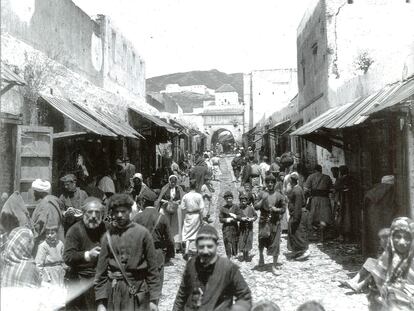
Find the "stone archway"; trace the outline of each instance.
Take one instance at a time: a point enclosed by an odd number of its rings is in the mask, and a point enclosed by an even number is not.
[[[221,143],[223,147],[223,151],[224,153],[231,152],[235,143],[235,139],[233,133],[228,129],[224,128],[220,128],[213,133],[211,137],[211,148],[215,147],[217,143]]]

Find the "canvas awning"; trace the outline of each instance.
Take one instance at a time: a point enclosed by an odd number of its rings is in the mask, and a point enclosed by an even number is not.
[[[136,139],[138,137],[144,139],[146,139],[140,134],[126,122],[119,119],[115,116],[109,114],[102,111],[96,110],[92,110],[83,106],[76,102],[70,101],[78,108],[89,115],[93,118],[99,123],[107,128],[108,128],[119,136],[123,137],[134,138]]]
[[[166,129],[168,132],[173,133],[178,133],[178,130],[158,117],[156,116],[145,113],[135,108],[131,107],[129,107],[129,109],[143,118],[157,126]]]
[[[98,135],[112,137],[117,137],[114,133],[100,124],[96,121],[90,116],[81,110],[68,100],[63,98],[47,95],[42,94],[40,97],[46,101],[50,105],[64,115],[69,118],[88,131],[94,133]]]

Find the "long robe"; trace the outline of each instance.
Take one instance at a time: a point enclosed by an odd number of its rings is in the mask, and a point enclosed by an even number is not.
[[[219,219],[220,223],[222,223],[223,243],[225,247],[227,257],[236,256],[238,251],[239,231],[238,220],[240,220],[242,216],[242,213],[238,205],[232,204],[234,205],[228,206],[226,205],[220,208]],[[232,213],[236,215],[237,219],[233,219],[233,221],[229,223],[226,222],[226,219],[230,217],[229,213]]]
[[[204,202],[203,198],[201,194],[194,191],[191,191],[183,196],[180,208],[183,210],[184,216],[184,221],[182,231],[182,241],[194,241],[198,232],[202,225],[202,221],[204,209]]]
[[[39,246],[37,252],[35,260],[36,264],[39,268],[42,274],[42,278],[43,282],[50,283],[51,285],[55,285],[63,287],[63,284],[65,272],[63,264],[63,250],[64,246],[62,241],[58,240],[56,245],[50,245],[47,241],[43,241]]]
[[[267,248],[267,255],[278,256],[280,252],[281,224],[281,216],[285,213],[287,205],[286,199],[278,190],[271,193],[267,191],[262,191],[261,198],[255,206],[256,210],[260,210],[259,225],[259,248]],[[281,212],[276,212],[272,210],[272,207],[280,208]]]
[[[243,252],[245,251],[249,251],[252,249],[253,241],[253,223],[257,218],[257,214],[252,205],[250,204],[249,204],[245,207],[240,207],[243,217],[247,217],[251,219],[250,221],[245,221],[241,220],[240,222],[239,229],[240,233],[239,234],[239,239],[238,250]]]
[[[248,286],[236,265],[226,258],[219,257],[215,263],[209,266],[205,267],[201,265],[198,257],[193,257],[187,264],[183,276],[173,307],[173,311],[195,310],[204,311],[219,311],[230,310],[233,306],[234,310],[246,311],[250,310],[252,303],[251,291]],[[203,291],[202,297],[199,294],[199,288]]]
[[[63,205],[61,201],[56,197],[52,195],[47,195],[40,201],[33,212],[32,217],[33,224],[37,234],[38,235],[36,241],[38,245],[41,241],[45,240],[45,227],[58,227],[57,238],[63,242],[64,241],[63,218],[62,211]]]
[[[95,299],[95,295],[93,283],[96,270],[97,260],[86,261],[85,252],[90,250],[97,246],[100,246],[103,236],[106,231],[105,224],[101,223],[96,229],[90,229],[85,226],[83,221],[79,221],[72,226],[68,231],[65,238],[65,245],[63,257],[66,265],[70,267],[67,275],[68,295],[69,301],[66,306],[67,310],[82,310],[92,311],[96,310]],[[80,285],[83,287],[83,291],[79,292]]]
[[[358,233],[358,228],[359,210],[354,198],[356,194],[354,187],[354,180],[350,175],[346,175],[339,178],[338,183],[336,183],[336,189],[339,191],[338,196],[341,212],[340,233],[347,239],[350,238],[355,238]]]
[[[164,263],[170,259],[174,257],[174,245],[173,241],[171,237],[169,228],[168,221],[165,215],[160,214],[154,207],[146,207],[142,212],[137,214],[134,219],[135,222],[143,226],[151,232],[155,248],[159,271],[160,279],[160,291],[161,293],[164,279]]]
[[[295,252],[305,252],[308,248],[307,223],[307,212],[303,211],[302,208],[304,204],[304,193],[302,189],[299,185],[296,185],[291,191],[288,196],[289,200],[288,207],[290,216],[288,228],[288,250]]]
[[[129,293],[129,288],[123,277],[110,249],[106,235],[104,236],[96,270],[95,283],[95,288],[96,300],[108,300],[108,310],[148,310],[150,301],[156,303],[160,297],[160,280],[158,263],[153,241],[150,232],[144,227],[132,222],[125,228],[110,228],[111,244],[118,258],[121,262],[131,283],[136,287],[139,294],[143,296],[139,302],[136,297]]]
[[[171,214],[172,213],[165,212],[165,216],[166,216],[169,222],[170,233],[173,238],[175,243],[180,243],[182,239],[181,235],[182,225],[182,215],[181,211],[178,207],[175,212]],[[159,208],[166,207],[166,203],[162,203],[161,200],[172,201],[179,201],[183,199],[184,193],[181,186],[175,186],[175,195],[172,199],[171,194],[171,189],[169,184],[166,184],[161,190],[158,198],[155,203],[155,207]]]
[[[327,224],[332,224],[333,218],[331,206],[331,202],[329,196],[329,192],[333,187],[331,178],[327,175],[323,174],[319,172],[317,172],[310,175],[306,181],[304,185],[305,191],[310,191],[311,197],[312,195],[311,202],[310,217],[312,223],[318,223],[323,222]]]

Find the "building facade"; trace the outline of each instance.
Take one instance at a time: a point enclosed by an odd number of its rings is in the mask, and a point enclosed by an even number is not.
[[[297,30],[298,106],[304,124],[331,108],[349,103],[377,91],[385,85],[407,78],[414,72],[414,43],[412,39],[414,35],[414,21],[411,17],[414,13],[414,5],[405,1],[394,1],[374,0],[360,1],[314,0],[310,5]],[[345,163],[343,149],[334,147],[332,152],[308,142],[305,150],[311,166],[318,162],[325,165],[324,169],[329,172],[331,166],[337,166]]]
[[[268,117],[274,112],[278,111],[287,106],[290,101],[297,93],[297,74],[296,69],[290,68],[286,69],[256,70],[244,75],[243,79],[244,89],[244,101],[246,108],[246,120],[249,120],[249,129],[250,129],[261,120]]]

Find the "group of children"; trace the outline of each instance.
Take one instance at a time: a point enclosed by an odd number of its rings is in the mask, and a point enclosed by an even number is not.
[[[253,242],[253,223],[257,218],[257,214],[253,206],[253,201],[248,192],[241,192],[239,196],[239,206],[233,203],[233,193],[227,190],[224,194],[225,205],[221,207],[219,215],[219,221],[223,224],[222,226],[224,247],[228,258],[235,257],[240,253],[243,255],[238,258],[242,261],[250,261],[249,253],[252,248]]]

